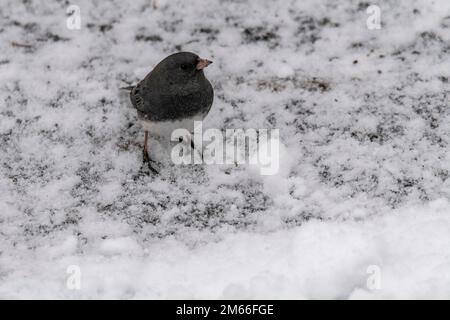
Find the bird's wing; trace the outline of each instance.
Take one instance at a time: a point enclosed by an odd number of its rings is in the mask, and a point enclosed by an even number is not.
[[[130,99],[134,107],[139,111],[143,112],[145,111],[144,106],[144,99],[142,93],[142,86],[141,82],[139,83],[131,89],[130,94]]]
[[[139,114],[145,118],[150,120],[159,119],[159,113],[164,110],[159,107],[165,104],[160,102],[161,98],[159,92],[152,90],[152,86],[147,83],[145,79],[133,88],[130,93],[130,98],[133,105],[137,110]]]

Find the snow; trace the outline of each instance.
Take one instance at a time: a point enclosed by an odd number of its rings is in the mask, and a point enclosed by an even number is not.
[[[369,31],[366,25],[368,3],[357,1],[213,1],[152,0],[96,2],[76,0],[81,12],[81,29],[72,31],[66,27],[68,2],[54,1],[45,4],[0,0],[0,40],[2,44],[0,100],[0,298],[138,299],[286,298],[309,299],[450,298],[450,178],[449,50],[450,4],[446,1],[380,1],[382,29]],[[160,162],[160,175],[151,175],[142,164],[143,133],[126,95],[117,88],[139,81],[156,63],[169,54],[181,50],[192,51],[215,62],[205,71],[215,90],[215,102],[203,125],[204,129],[280,129],[280,169],[276,175],[263,176],[253,165],[198,165],[178,166]],[[67,286],[70,265],[81,268],[80,291]],[[380,288],[373,289],[368,284],[372,265],[380,269]],[[152,144],[149,153],[162,151]]]

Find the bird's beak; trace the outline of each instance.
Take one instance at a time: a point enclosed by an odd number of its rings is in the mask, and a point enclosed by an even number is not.
[[[200,59],[199,57],[196,68],[197,70],[201,70],[205,68],[212,63],[212,61],[205,59]]]

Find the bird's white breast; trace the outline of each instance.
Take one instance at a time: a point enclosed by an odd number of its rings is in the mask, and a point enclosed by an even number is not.
[[[183,128],[187,130],[193,134],[194,128],[194,121],[202,121],[205,116],[199,115],[191,118],[173,121],[160,121],[156,122],[147,120],[145,119],[141,119],[141,123],[144,131],[148,131],[150,135],[156,137],[161,138],[164,140],[170,140],[172,132],[177,129]]]

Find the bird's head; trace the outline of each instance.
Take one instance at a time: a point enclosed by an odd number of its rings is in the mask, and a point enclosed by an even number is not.
[[[161,61],[155,69],[164,69],[165,73],[170,74],[172,81],[179,82],[177,81],[183,82],[193,78],[199,77],[203,77],[203,69],[212,63],[212,61],[205,59],[200,58],[199,56],[193,53],[189,52],[180,52],[171,55]]]

